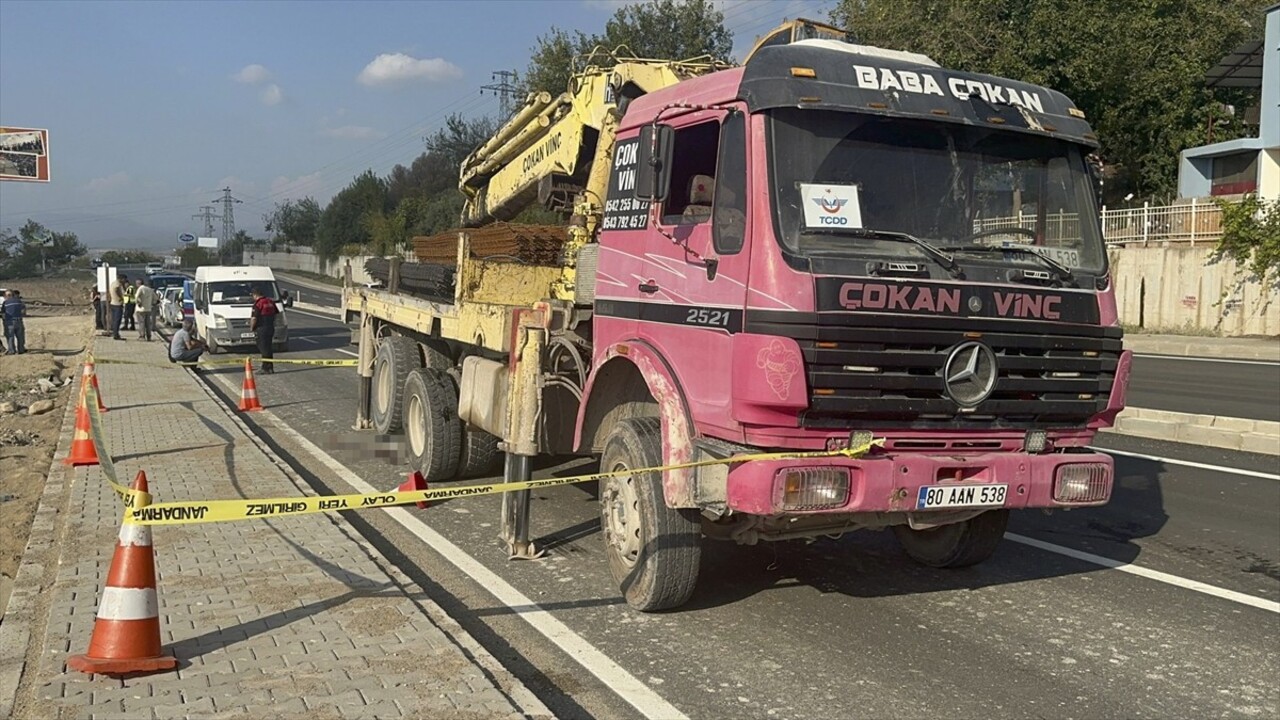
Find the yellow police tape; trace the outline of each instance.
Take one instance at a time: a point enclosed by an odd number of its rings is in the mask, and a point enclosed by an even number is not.
[[[324,366],[358,366],[358,359],[320,359],[298,358],[275,358],[265,359],[258,356],[243,356],[238,358],[212,359],[203,361],[158,363],[127,360],[112,359],[94,360],[95,364],[141,365],[157,367],[179,366],[190,367],[200,367],[220,365],[243,365],[246,360],[254,360],[258,362]]]
[[[91,382],[82,381],[81,400],[87,407],[90,424],[90,435],[103,473],[111,487],[124,501],[127,518],[129,509],[150,504],[151,495],[120,484],[111,455],[107,452],[102,432],[97,390]]]
[[[462,486],[437,489],[323,496],[190,501],[150,504],[151,495],[119,485],[114,466],[102,440],[96,390],[89,384],[86,394],[92,437],[103,471],[112,487],[126,501],[125,522],[147,525],[179,525],[388,507],[466,497],[474,497],[566,485],[644,473],[770,460],[816,459],[837,457],[858,458],[884,442],[866,433],[859,433],[851,438],[849,447],[827,451],[775,452],[736,455],[728,458],[686,462],[640,469],[593,473],[568,477]]]

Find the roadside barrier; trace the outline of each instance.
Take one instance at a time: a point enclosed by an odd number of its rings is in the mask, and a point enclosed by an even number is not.
[[[230,358],[215,359],[211,358],[203,361],[180,362],[176,361],[163,363],[110,359],[97,360],[98,364],[135,365],[142,365],[156,367],[196,367],[240,365],[247,361],[263,361],[262,357],[250,355]],[[358,360],[354,358],[349,359],[329,358],[286,358],[272,357],[269,362],[280,364],[353,367],[358,365]]]
[[[127,514],[122,520],[116,548],[99,603],[94,627],[87,652],[69,657],[66,665],[81,672],[96,674],[121,674],[174,669],[178,663],[175,657],[164,655],[161,641],[154,554],[151,527],[134,523]],[[145,506],[150,496],[145,472],[139,471],[131,487],[132,496]]]
[[[242,411],[259,411],[263,409],[258,398],[255,379],[253,373],[252,363],[247,357],[244,364],[245,371],[239,408]]]

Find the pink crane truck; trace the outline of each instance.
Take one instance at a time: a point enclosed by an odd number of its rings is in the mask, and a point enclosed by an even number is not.
[[[677,607],[695,590],[703,536],[750,544],[889,527],[911,559],[936,567],[970,566],[992,555],[1012,510],[1095,507],[1110,500],[1114,462],[1088,444],[1123,408],[1131,360],[1122,343],[1089,156],[1098,143],[1083,114],[1060,92],[1012,80],[947,70],[921,55],[857,45],[810,22],[786,27],[759,45],[742,66],[630,59],[587,67],[558,99],[541,93],[463,164],[460,187],[467,196],[454,265],[433,267],[449,281],[435,291],[406,284],[429,268],[394,264],[388,288],[347,287],[347,319],[359,323],[363,387],[358,422],[389,433],[403,428],[414,462],[434,481],[483,473],[501,449],[509,481],[529,478],[531,456],[564,453],[598,456],[602,471],[623,471],[762,452],[832,450],[869,435],[881,441],[866,455],[751,461],[626,475],[600,482],[601,519],[610,567],[628,601],[641,611]],[[535,199],[566,214],[556,263],[476,255],[469,247],[484,232],[523,237],[550,230],[504,224]],[[513,555],[530,555],[527,492],[504,497],[504,537]]]

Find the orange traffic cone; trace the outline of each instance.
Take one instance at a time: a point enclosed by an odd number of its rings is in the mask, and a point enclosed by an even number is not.
[[[80,392],[82,396],[86,394],[87,387],[91,384],[97,393],[97,402],[99,412],[107,412],[108,408],[104,405],[98,380],[96,376],[96,370],[93,356],[89,355],[84,365]]]
[[[409,475],[408,479],[397,488],[398,492],[424,491],[428,489],[428,483],[420,471],[415,471]],[[416,506],[421,509],[429,507],[429,502],[417,502]]]
[[[257,411],[263,409],[259,402],[256,387],[256,383],[254,378],[251,359],[246,358],[245,365],[245,374],[242,387],[242,393],[239,405],[240,411]]]
[[[87,393],[81,393],[77,406],[72,445],[69,454],[62,462],[66,465],[74,466],[89,465],[99,465],[100,461],[91,434],[91,428],[87,400]]]
[[[67,666],[84,673],[119,674],[173,669],[177,664],[176,658],[164,655],[161,642],[152,533],[149,526],[133,523],[127,515],[120,528],[118,543],[101,597],[94,627],[87,653],[68,658]],[[139,472],[132,486],[135,491],[148,492],[145,472]],[[146,495],[136,497],[135,509],[148,503]]]

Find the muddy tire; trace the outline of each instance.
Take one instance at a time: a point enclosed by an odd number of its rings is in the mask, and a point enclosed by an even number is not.
[[[446,371],[450,370],[454,367],[454,363],[447,351],[447,346],[436,341],[427,341],[421,344],[422,367],[435,370]]]
[[[495,471],[504,454],[498,449],[499,439],[491,433],[478,428],[468,427],[464,425],[462,430],[463,436],[461,454],[457,477],[461,479],[488,475]]]
[[[451,480],[457,473],[462,452],[462,424],[457,412],[457,396],[449,377],[439,370],[419,369],[410,373],[405,383],[404,398],[404,426],[406,444],[414,466],[428,481]]]
[[[655,611],[679,607],[692,596],[698,576],[701,548],[700,517],[695,509],[670,509],[664,502],[661,472],[646,472],[602,480],[600,484],[602,527],[610,569],[628,603],[638,611]],[[660,421],[656,418],[634,418],[619,422],[606,441],[601,463],[602,472],[661,466],[662,460]]]
[[[411,372],[421,367],[421,359],[417,343],[399,336],[383,337],[378,343],[372,369],[371,417],[376,433],[384,435],[399,432],[403,426],[402,419],[405,382]]]
[[[965,521],[926,530],[913,530],[907,525],[892,526],[895,536],[906,553],[917,562],[930,567],[945,568],[967,567],[984,561],[994,552],[1003,537],[1008,522],[1009,510],[991,510]]]

